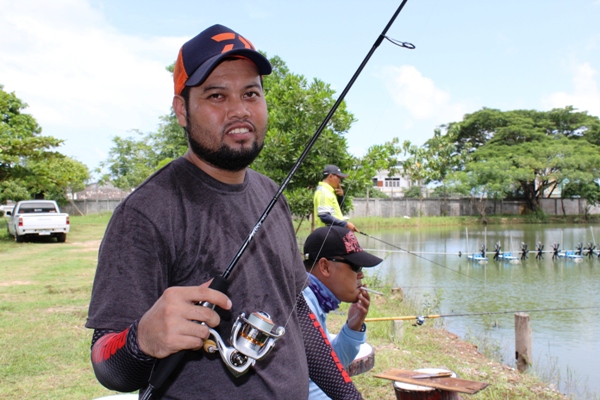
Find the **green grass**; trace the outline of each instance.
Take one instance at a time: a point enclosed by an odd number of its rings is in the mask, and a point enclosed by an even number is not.
[[[532,374],[522,374],[508,367],[484,357],[473,344],[466,343],[444,330],[440,320],[426,319],[425,325],[417,326],[413,320],[403,322],[403,337],[394,337],[392,322],[369,322],[368,327],[368,342],[375,350],[375,367],[366,373],[353,377],[356,386],[366,399],[391,400],[396,399],[392,381],[373,376],[392,368],[411,370],[421,368],[439,368],[451,370],[463,379],[489,383],[488,387],[474,395],[461,395],[461,398],[477,400],[508,399],[567,399]],[[377,317],[427,315],[430,310],[421,307],[384,287],[377,289],[384,292],[386,296],[371,296],[372,303],[368,317]],[[346,319],[347,305],[343,305],[340,311],[329,317],[328,325],[336,332]]]
[[[409,218],[397,217],[392,218],[388,217],[370,217],[352,218],[351,221],[361,230],[377,230],[392,229],[404,227],[447,226],[459,226],[482,225],[481,218],[474,216],[450,217],[439,216],[441,217],[413,217]],[[586,220],[580,215],[558,216],[552,216],[543,214],[543,217],[531,214],[523,215],[497,215],[487,216],[487,225],[525,224],[538,223],[587,223],[599,221],[599,216],[595,215],[591,216]],[[297,234],[307,236],[310,230],[310,221],[304,220],[301,223],[297,218],[294,223],[296,230],[300,222],[300,228]]]
[[[53,241],[17,243],[6,234],[6,229],[0,225],[0,350],[0,399],[91,399],[115,393],[104,389],[95,379],[89,359],[89,346],[92,332],[84,327],[96,264],[98,247],[111,214],[102,214],[83,217],[71,217],[71,231],[65,244]],[[480,356],[450,351],[469,345],[456,339],[449,339],[446,332],[429,320],[424,326],[414,327],[406,321],[404,339],[392,338],[390,323],[369,323],[368,341],[376,350],[376,364],[373,370],[353,378],[366,399],[396,399],[390,381],[373,377],[375,373],[391,368],[410,369],[428,367],[445,367],[458,373],[465,378],[489,382],[493,385],[469,399],[554,399],[560,397],[533,376],[506,371],[503,367]],[[369,287],[382,286],[386,297],[374,296],[369,316],[412,315],[417,311],[428,315],[436,303],[415,305],[391,292],[384,284],[384,278],[369,277]],[[357,220],[357,225],[365,229],[401,226],[396,224],[419,220],[421,224],[446,223],[446,219],[421,218],[412,220],[396,219]],[[342,324],[345,320],[345,314],[334,314],[331,324]],[[470,219],[451,219],[450,224],[472,223]],[[305,221],[303,229],[309,230]]]
[[[85,217],[71,217],[71,230],[65,243],[58,243],[54,241],[17,243],[0,227],[0,306],[0,398],[5,399],[90,399],[116,393],[105,389],[95,379],[89,359],[89,348],[92,331],[84,327],[96,263],[98,245],[106,227],[110,214]]]

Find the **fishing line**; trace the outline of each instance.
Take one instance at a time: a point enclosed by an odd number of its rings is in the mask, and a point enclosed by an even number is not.
[[[422,259],[444,268],[461,275],[479,282],[485,284],[485,282],[470,276],[462,273],[459,271],[450,268],[442,264],[426,258],[418,254],[402,248],[398,246],[375,237],[364,232],[358,232],[361,234],[390,246],[398,249],[414,256]]]
[[[412,251],[408,254],[422,254],[445,255],[455,255],[460,257],[467,254],[467,253],[461,251],[455,252],[430,252]],[[389,250],[379,249],[363,248],[366,250],[374,252],[400,253],[399,254],[407,253],[407,251],[403,249],[399,250]],[[535,253],[553,253],[553,250],[546,250],[540,251],[532,250],[528,252]],[[517,250],[515,251],[511,251],[511,253],[520,254],[522,250]],[[486,251],[485,254],[495,254],[495,251]],[[481,254],[479,251],[473,254]]]
[[[325,239],[319,249],[311,267],[307,274],[305,279],[304,286],[306,287],[308,283],[310,278],[309,278],[308,274],[312,272],[320,257],[319,256],[322,250],[325,245]],[[287,327],[288,324],[295,310],[296,310],[297,302],[293,306],[284,326]],[[328,237],[332,229],[333,225],[329,225],[326,237]],[[303,267],[304,265],[304,260],[308,255],[303,253]],[[296,298],[299,299],[303,294],[301,291]],[[347,193],[345,191],[342,200],[342,204]]]
[[[489,312],[473,313],[451,314],[436,314],[420,316],[415,315],[411,316],[387,317],[382,317],[366,318],[364,322],[376,322],[398,320],[402,320],[423,319],[427,318],[431,319],[436,318],[459,317],[489,315],[498,314],[521,313],[543,312],[566,311],[592,309],[600,309],[600,306],[590,306],[588,307],[571,307],[559,308],[539,309],[521,310],[505,311]]]
[[[384,36],[385,40],[386,39],[395,45],[397,45],[397,46],[409,49],[415,49],[415,47],[412,43],[400,41],[389,37],[388,36]]]
[[[385,108],[383,108],[383,112],[380,113],[377,121],[372,130],[372,133],[379,132],[379,128],[382,119],[384,115],[388,114],[388,110],[389,110],[392,104],[395,104],[389,96],[387,97],[388,101],[386,103]],[[415,49],[415,46],[411,43],[401,41],[385,36],[384,38],[395,45],[401,47],[409,49]],[[379,109],[382,110],[381,106]]]
[[[460,257],[463,253],[459,251],[460,252],[427,252],[413,251],[410,253],[417,254],[425,254],[446,255],[457,255]],[[365,250],[376,252],[380,252],[395,253],[403,254],[407,252],[404,250],[393,250],[375,249],[365,248]]]
[[[382,32],[379,36],[366,56],[346,86],[313,136],[308,143],[306,147],[280,186],[278,190],[266,208],[256,224],[222,275],[223,280],[228,277],[246,249],[278,200],[289,183],[329,122],[335,112],[355,82],[370,59],[385,37],[385,35],[405,5],[408,0],[403,0],[398,8]],[[411,49],[408,45],[403,47]],[[413,50],[415,45],[411,45]]]

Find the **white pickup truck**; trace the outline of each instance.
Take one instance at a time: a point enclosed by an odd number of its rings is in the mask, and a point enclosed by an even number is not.
[[[9,234],[14,236],[16,242],[23,242],[27,236],[55,236],[58,242],[65,242],[67,234],[70,228],[69,214],[61,213],[56,201],[44,200],[28,200],[18,202],[12,211],[7,211],[8,221],[7,220]]]

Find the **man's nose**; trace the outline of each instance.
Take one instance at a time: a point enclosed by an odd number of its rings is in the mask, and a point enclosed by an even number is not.
[[[237,98],[232,98],[229,103],[228,114],[228,118],[237,118],[242,119],[248,117],[250,113],[247,103],[243,99]]]

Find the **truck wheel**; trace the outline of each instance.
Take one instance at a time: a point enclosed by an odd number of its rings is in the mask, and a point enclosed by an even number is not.
[[[57,233],[56,236],[57,242],[62,243],[64,243],[66,240],[66,233]]]
[[[25,236],[23,235],[19,235],[15,233],[15,240],[17,243],[21,243],[25,241]]]

